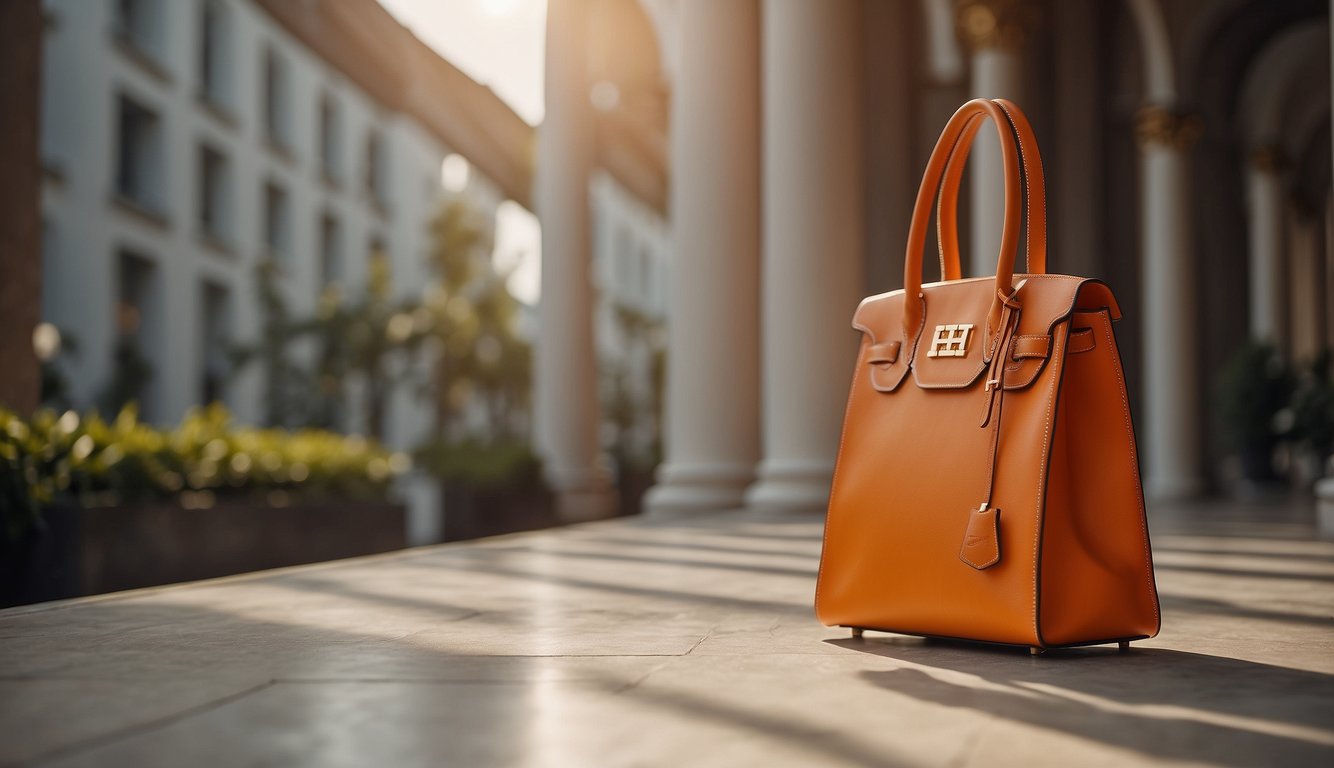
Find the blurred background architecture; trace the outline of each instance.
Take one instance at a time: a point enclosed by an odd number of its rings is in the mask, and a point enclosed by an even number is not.
[[[645,505],[658,513],[737,508],[820,511],[827,494],[855,341],[848,318],[862,296],[897,288],[911,202],[939,126],[970,96],[1010,97],[1025,106],[1039,135],[1048,172],[1052,270],[1106,278],[1126,312],[1118,331],[1134,401],[1148,492],[1173,499],[1284,476],[1306,485],[1325,472],[1331,439],[1291,397],[1306,381],[1328,382],[1334,288],[1329,5],[1322,0],[728,0],[549,0],[545,5],[544,116],[534,129],[492,91],[460,72],[372,0],[44,1],[41,74],[41,316],[64,341],[46,340],[48,401],[85,409],[137,401],[147,419],[174,423],[193,405],[222,400],[245,422],[319,426],[372,435],[403,451],[439,440],[450,409],[471,436],[494,428],[485,397],[441,380],[442,359],[505,360],[510,341],[532,358],[507,373],[532,382],[513,390],[505,428],[533,442],[568,520],[610,513],[612,484],[661,462]],[[488,260],[489,283],[513,286],[512,267],[539,254],[491,253],[497,210],[528,207],[541,219],[540,288],[499,314],[514,339],[473,335],[461,352],[431,329],[450,316],[448,252],[463,231]],[[999,228],[999,160],[983,134],[959,217],[967,274],[991,274]],[[362,319],[385,344],[356,344],[341,367],[327,365],[332,342],[355,338]]]
[[[51,353],[46,399],[54,404],[114,411],[127,402],[137,402],[142,419],[175,424],[192,406],[221,401],[243,422],[295,427],[312,425],[375,436],[396,449],[410,450],[432,440],[438,425],[433,401],[410,371],[430,370],[430,347],[385,361],[385,393],[366,398],[370,375],[353,365],[333,383],[319,363],[329,344],[307,323],[362,300],[380,278],[386,307],[430,301],[443,276],[430,256],[441,233],[432,229],[444,206],[461,202],[480,226],[484,248],[495,241],[495,214],[502,205],[530,206],[534,131],[504,102],[435,53],[374,2],[295,2],[256,0],[69,2],[44,3],[41,122],[43,319],[58,331],[61,349]],[[662,310],[661,286],[667,236],[660,213],[604,173],[590,185],[593,245],[604,298],[597,309],[602,356],[620,366],[612,383],[620,397],[645,399]],[[640,453],[651,454],[654,439],[637,420],[628,425]],[[532,307],[522,310],[517,333],[530,339],[537,329]],[[537,253],[497,253],[495,259],[514,268]],[[273,335],[287,335],[275,353]]]
[[[1267,371],[1292,364],[1327,382],[1328,364],[1317,359],[1334,337],[1334,269],[1331,264],[1329,7],[1323,1],[1145,0],[1109,3],[1021,0],[803,3],[780,0],[713,4],[683,0],[659,16],[672,99],[671,212],[676,238],[670,319],[667,458],[649,506],[666,510],[754,505],[819,510],[829,483],[853,340],[847,314],[861,296],[899,286],[899,255],[920,173],[938,130],[952,110],[969,96],[1004,96],[1022,103],[1036,125],[1048,170],[1053,270],[1105,278],[1117,292],[1128,317],[1118,330],[1134,395],[1147,489],[1156,498],[1188,497],[1235,482],[1237,453],[1251,479],[1272,473],[1271,422],[1299,430],[1316,426],[1315,415],[1274,404]],[[1000,220],[997,158],[980,147],[960,228],[972,275],[992,274]],[[1313,434],[1314,464],[1294,452],[1285,471],[1312,481],[1329,451],[1324,426]],[[1274,346],[1275,356],[1245,351],[1255,342]]]

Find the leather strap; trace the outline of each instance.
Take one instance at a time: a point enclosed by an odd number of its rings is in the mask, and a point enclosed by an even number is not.
[[[985,99],[975,99],[966,103],[953,115],[940,136],[926,168],[916,201],[910,228],[905,260],[903,338],[916,344],[925,318],[924,300],[921,291],[923,254],[932,205],[943,178],[950,156],[965,130],[976,120],[978,127],[988,116],[995,123],[1002,150],[1005,185],[1005,214],[995,280],[995,298],[988,314],[985,341],[988,350],[996,349],[995,333],[999,332],[1003,298],[1014,296],[1013,280],[1014,264],[1022,222],[1022,181],[1014,131],[1002,107],[996,102]]]
[[[1026,268],[1029,275],[1046,273],[1047,240],[1046,235],[1045,177],[1036,138],[1029,121],[1017,105],[1006,99],[992,99],[1004,113],[1018,143],[1025,185],[1027,218],[1026,237]],[[937,232],[942,280],[956,280],[962,277],[957,224],[958,199],[964,170],[975,136],[981,126],[982,118],[977,118],[968,125],[955,143],[950,155],[937,202]]]

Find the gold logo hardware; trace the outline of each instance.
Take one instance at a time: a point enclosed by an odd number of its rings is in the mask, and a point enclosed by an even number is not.
[[[974,324],[944,324],[936,326],[935,333],[931,348],[927,354],[927,358],[946,357],[962,357],[966,355],[967,347]]]

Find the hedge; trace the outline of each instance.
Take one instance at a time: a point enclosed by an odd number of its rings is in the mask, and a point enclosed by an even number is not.
[[[135,407],[127,407],[109,422],[94,413],[39,411],[28,421],[0,408],[0,522],[9,539],[20,537],[38,523],[48,506],[60,502],[96,507],[143,500],[176,500],[184,506],[210,506],[218,496],[252,496],[279,505],[295,498],[385,498],[392,476],[407,471],[412,461],[404,454],[392,454],[368,440],[320,430],[292,431],[235,426],[223,405],[192,409],[175,429],[161,429],[139,421]]]

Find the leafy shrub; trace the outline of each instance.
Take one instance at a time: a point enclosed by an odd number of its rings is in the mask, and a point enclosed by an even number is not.
[[[271,501],[333,497],[383,498],[394,475],[407,470],[411,460],[403,454],[391,454],[365,439],[316,430],[289,431],[232,426],[226,409],[218,404],[191,410],[176,429],[164,430],[139,422],[134,406],[125,407],[110,423],[93,413],[80,418],[75,412],[40,411],[28,421],[0,408],[0,522],[9,538],[18,537],[39,522],[46,507],[61,500],[87,506],[108,506],[124,501],[173,500],[186,506],[210,506],[217,497],[263,496]]]
[[[1235,352],[1222,373],[1219,389],[1220,415],[1233,448],[1239,450],[1268,447],[1277,443],[1281,431],[1276,422],[1279,412],[1288,404],[1293,388],[1293,375],[1276,348],[1267,343],[1249,342]]]
[[[1286,436],[1298,444],[1308,448],[1323,461],[1334,452],[1334,353],[1326,349],[1298,372],[1296,386],[1290,403],[1291,425]]]
[[[454,443],[437,442],[426,445],[418,450],[415,457],[416,466],[440,478],[448,485],[476,490],[493,490],[501,488],[520,490],[533,490],[543,487],[541,462],[527,443],[516,441],[486,443],[473,440]]]

